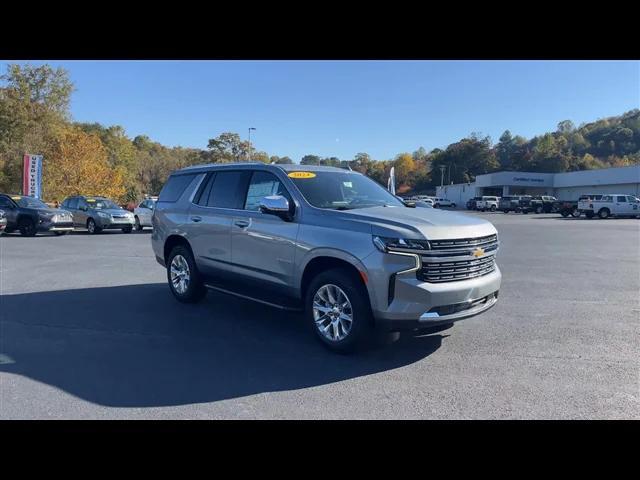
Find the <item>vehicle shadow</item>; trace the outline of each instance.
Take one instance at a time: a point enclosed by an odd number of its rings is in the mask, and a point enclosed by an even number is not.
[[[0,355],[11,360],[0,363],[0,371],[24,376],[55,387],[93,403],[114,407],[159,407],[217,401],[266,392],[292,390],[323,385],[395,369],[420,361],[438,349],[445,334],[421,335],[405,334],[393,344],[371,348],[350,356],[337,355],[328,351],[314,339],[298,314],[283,312],[221,294],[211,292],[206,300],[196,305],[179,304],[172,296],[165,283],[5,295],[0,297],[2,332]]]

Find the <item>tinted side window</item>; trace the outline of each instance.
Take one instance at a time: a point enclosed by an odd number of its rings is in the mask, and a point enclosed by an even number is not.
[[[207,206],[221,208],[242,209],[244,203],[244,199],[247,183],[250,173],[249,171],[221,171],[216,173],[212,183],[211,191],[208,198]]]
[[[208,201],[214,178],[215,178],[215,173],[209,173],[203,181],[200,186],[199,190],[194,198],[194,203],[203,206],[207,206]]]
[[[174,175],[169,178],[159,195],[159,201],[168,202],[176,202],[191,182],[196,174],[187,174],[185,175]]]
[[[617,202],[625,202],[626,204],[627,200],[625,196],[624,196],[617,196]]]
[[[262,171],[257,171],[253,173],[247,192],[246,199],[244,205],[244,210],[259,210],[259,205],[262,198],[272,195],[279,195],[284,196],[292,205],[292,200],[286,189],[277,178],[276,176],[271,173]]]

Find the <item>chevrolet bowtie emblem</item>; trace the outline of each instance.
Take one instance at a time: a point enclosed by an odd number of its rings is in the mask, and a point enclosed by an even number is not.
[[[473,256],[477,258],[478,258],[484,255],[485,252],[483,248],[477,247],[479,248],[474,249],[472,253]]]

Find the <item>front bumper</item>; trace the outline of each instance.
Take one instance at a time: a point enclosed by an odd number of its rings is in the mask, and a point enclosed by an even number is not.
[[[493,271],[488,274],[464,280],[436,283],[426,282],[418,279],[415,271],[393,275],[393,271],[401,270],[397,264],[387,263],[405,260],[408,266],[415,264],[411,258],[401,259],[394,255],[375,254],[367,258],[370,282],[368,286],[372,305],[373,314],[377,324],[390,331],[430,327],[457,321],[484,313],[496,304],[502,276],[497,264]]]
[[[37,229],[40,232],[45,232],[52,231],[50,232],[63,231],[72,231],[74,228],[73,222],[53,222],[42,220],[40,220]]]
[[[135,219],[124,219],[117,221],[110,220],[108,219],[104,219],[100,218],[98,223],[100,228],[104,230],[115,229],[119,229],[131,227],[134,227],[135,223]]]

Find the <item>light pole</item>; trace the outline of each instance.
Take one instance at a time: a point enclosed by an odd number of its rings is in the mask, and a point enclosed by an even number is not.
[[[441,175],[441,187],[443,186],[444,170],[445,172],[446,166],[444,165],[440,165]]]
[[[252,130],[256,130],[257,129],[253,127],[249,127],[248,130],[248,140],[249,144],[248,157],[249,162],[251,162],[251,132]]]

